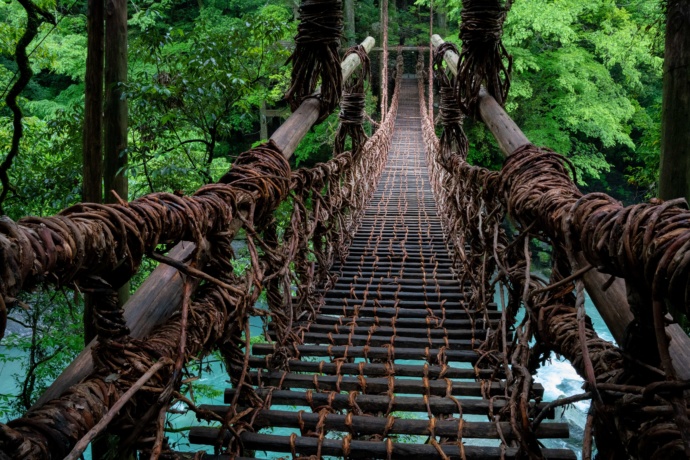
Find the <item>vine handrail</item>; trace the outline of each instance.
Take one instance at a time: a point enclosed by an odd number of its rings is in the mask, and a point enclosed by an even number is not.
[[[602,193],[582,194],[571,179],[572,168],[567,159],[547,149],[540,149],[528,143],[510,152],[501,172],[492,172],[468,165],[460,153],[451,158],[437,140],[430,120],[423,120],[436,191],[454,206],[449,207],[451,234],[457,239],[457,228],[466,233],[479,226],[480,234],[466,238],[472,244],[492,233],[482,232],[483,223],[505,212],[522,232],[502,250],[495,250],[502,237],[497,224],[494,231],[494,252],[478,247],[478,256],[495,260],[500,277],[505,276],[522,289],[522,301],[538,335],[537,350],[554,350],[568,358],[587,382],[593,398],[592,411],[600,417],[597,433],[618,431],[619,437],[598,436],[600,451],[625,452],[638,458],[649,458],[662,452],[689,452],[690,424],[687,415],[687,401],[681,391],[670,390],[664,398],[674,415],[647,420],[640,425],[611,407],[619,407],[620,395],[606,400],[598,388],[617,388],[637,404],[646,404],[633,396],[635,391],[623,389],[621,382],[638,382],[647,394],[654,388],[683,388],[687,383],[678,380],[679,371],[688,373],[687,351],[669,348],[665,313],[688,313],[690,293],[690,214],[684,200],[648,203],[625,207]],[[582,277],[594,268],[627,281],[635,322],[629,327],[621,350],[597,338],[584,314],[584,283]],[[479,111],[497,136],[503,136],[502,149],[512,144],[504,139],[527,139],[489,94],[482,94]],[[538,237],[553,246],[554,265],[550,283],[541,282],[529,274],[528,242],[531,237]],[[457,54],[446,47],[438,46],[439,54],[444,55],[450,71],[456,75]],[[515,254],[502,261],[500,254],[523,241],[525,254]],[[586,430],[584,455],[591,454],[590,436],[594,420],[591,414]],[[523,275],[512,269],[521,257],[524,265]],[[481,110],[482,100],[491,105],[491,110]],[[653,427],[664,427],[664,437]],[[495,118],[509,122],[499,125]],[[678,340],[688,342],[687,335]],[[607,289],[601,284],[594,289]]]
[[[647,245],[634,247],[635,253],[627,252],[627,260],[609,257],[609,254],[616,254],[616,249],[605,246],[597,248],[600,238],[583,244],[584,253],[574,255],[580,264],[591,263],[595,268],[584,276],[585,285],[595,304],[617,341],[623,343],[628,341],[626,334],[628,324],[620,325],[620,320],[630,322],[634,317],[626,296],[626,291],[621,278],[626,274],[646,273],[648,278],[644,280],[630,280],[636,284],[641,282],[651,288],[658,263],[660,255],[649,257],[653,265],[642,270],[638,262],[645,259],[644,251],[653,246],[653,241],[665,240],[663,233],[657,226],[653,233],[646,236],[651,239]],[[503,153],[508,156],[531,145],[524,133],[490,95],[482,91],[479,104],[480,115],[495,136]],[[678,344],[670,347],[670,351],[676,372],[683,379],[690,379],[690,339],[676,323],[666,327],[666,331]],[[630,211],[611,198],[599,196],[598,212],[594,214],[587,212],[593,219],[603,219],[607,213],[606,222],[614,222],[617,217]],[[564,241],[564,235],[571,233],[577,235],[587,224],[583,214],[585,208],[579,207],[579,217],[572,221],[573,227],[570,231],[560,219],[562,214],[541,223],[561,235],[559,239]],[[673,280],[676,291],[676,311],[686,311],[690,303],[681,296],[690,294],[682,291],[690,289],[690,272],[686,267],[685,278],[677,277]],[[665,211],[668,220],[679,219],[681,215],[690,218],[690,212],[678,207],[676,203]],[[447,49],[444,54],[445,61],[452,73],[457,74],[458,55]],[[582,195],[567,177],[564,182],[565,192],[572,197],[571,205],[578,201]],[[440,36],[434,34],[433,41],[437,48],[444,43]],[[524,222],[531,222],[539,216],[533,214],[524,216]],[[514,181],[510,182],[517,187],[526,188],[530,186]],[[505,190],[504,199],[509,201],[512,191]],[[682,232],[682,227],[675,227],[674,233]],[[657,205],[640,205],[640,209]],[[538,209],[533,205],[525,204],[530,209]],[[669,252],[665,257],[673,259],[673,255]],[[620,239],[615,237],[608,241],[614,242]],[[546,178],[535,179],[535,184]],[[531,195],[535,202],[538,197]],[[690,223],[685,232],[690,231]],[[683,273],[682,268],[675,273]],[[566,206],[562,201],[559,205]],[[611,276],[619,278],[614,280]]]

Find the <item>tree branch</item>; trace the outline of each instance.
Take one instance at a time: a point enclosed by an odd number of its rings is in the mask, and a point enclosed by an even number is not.
[[[37,6],[30,0],[18,0],[27,13],[27,25],[24,33],[17,43],[15,50],[15,59],[18,65],[19,77],[6,96],[5,102],[13,114],[13,133],[10,151],[7,156],[0,165],[0,182],[2,186],[0,193],[0,213],[3,213],[2,205],[12,187],[9,180],[8,172],[14,159],[18,155],[20,141],[23,136],[22,113],[17,101],[18,96],[25,88],[33,75],[26,49],[36,36],[40,25],[47,21],[55,24],[55,19],[51,14]]]

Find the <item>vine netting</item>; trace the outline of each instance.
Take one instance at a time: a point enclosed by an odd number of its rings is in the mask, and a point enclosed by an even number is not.
[[[397,76],[395,89],[387,116],[376,131],[356,154],[350,151],[338,154],[333,159],[310,168],[300,168],[292,173],[290,190],[292,212],[286,226],[282,227],[275,221],[270,224],[259,243],[264,253],[262,261],[268,269],[264,273],[263,282],[267,291],[268,313],[254,309],[254,313],[263,316],[275,334],[275,350],[270,356],[272,369],[289,369],[290,360],[299,357],[298,345],[302,343],[303,325],[312,319],[323,302],[323,294],[335,283],[335,276],[329,270],[336,260],[344,261],[347,255],[349,243],[360,223],[360,217],[372,195],[385,165],[394,129],[399,97],[402,72],[402,55],[397,59]],[[227,360],[235,371],[231,373],[236,390],[231,407],[232,413],[223,420],[223,426],[235,435],[226,450],[235,455],[240,455],[239,434],[245,430],[252,430],[251,420],[271,404],[271,394],[260,397],[246,381],[249,355],[248,341],[243,355],[240,348],[233,346]],[[253,401],[251,413],[238,415],[234,408],[240,399]],[[233,343],[239,343],[242,338],[238,336]],[[360,84],[353,84],[352,88],[359,88]]]

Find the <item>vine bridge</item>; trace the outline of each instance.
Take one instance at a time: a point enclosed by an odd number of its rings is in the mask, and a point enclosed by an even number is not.
[[[224,177],[189,196],[159,193],[114,205],[80,204],[47,218],[0,219],[0,334],[19,293],[44,285],[71,286],[95,297],[94,321],[99,335],[24,416],[0,425],[0,459],[79,459],[91,441],[104,434],[115,435],[117,456],[202,459],[304,458],[577,459],[577,453],[561,447],[571,436],[568,424],[554,420],[559,406],[590,400],[581,458],[591,458],[595,445],[599,458],[673,459],[690,457],[690,422],[688,418],[689,338],[676,322],[690,307],[690,213],[684,200],[646,203],[625,207],[604,193],[581,194],[568,160],[549,149],[534,147],[501,107],[508,96],[511,60],[501,42],[501,26],[509,8],[497,1],[463,0],[462,50],[433,35],[428,62],[422,50],[401,47],[389,76],[387,28],[383,27],[381,119],[377,123],[365,114],[365,83],[370,73],[371,37],[347,52],[341,66],[339,51],[342,10],[339,1],[304,0],[294,56],[292,85],[287,95],[294,113],[267,143],[241,154]],[[340,104],[340,121],[333,158],[312,168],[291,169],[288,160],[311,125],[323,120]],[[199,405],[185,388],[191,381],[186,365],[216,351],[223,356],[230,380],[222,405]],[[580,395],[545,402],[543,389],[532,376],[553,351],[567,359],[586,382]],[[468,164],[469,146],[462,127],[465,117],[485,122],[507,158],[500,172]],[[167,412],[182,405],[206,423],[188,431],[192,452],[178,452],[165,436]],[[145,255],[161,263],[123,307],[116,292],[134,275]],[[530,244],[535,238],[551,246],[553,265],[547,279],[531,270]],[[586,289],[619,344],[598,338],[584,309]],[[251,265],[244,271],[236,270],[232,241],[241,234],[246,240]],[[265,321],[265,341],[253,341],[248,319],[259,316]],[[266,292],[267,309],[256,307],[260,293]],[[363,126],[367,118],[377,129],[368,137]],[[290,219],[278,219],[279,207]]]

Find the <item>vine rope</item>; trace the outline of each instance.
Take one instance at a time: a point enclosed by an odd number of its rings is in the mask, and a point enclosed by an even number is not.
[[[319,122],[324,121],[339,103],[342,91],[342,74],[340,63],[339,49],[343,28],[343,10],[342,0],[302,0],[299,9],[300,22],[295,40],[296,47],[288,62],[293,64],[291,82],[286,98],[294,111],[299,107],[306,98],[313,97],[320,80],[321,88],[318,97],[321,103],[320,110]]]

